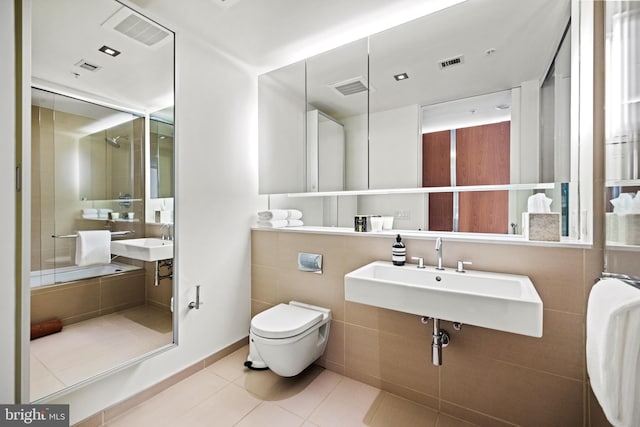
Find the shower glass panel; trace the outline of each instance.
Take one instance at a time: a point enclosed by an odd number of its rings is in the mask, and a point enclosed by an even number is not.
[[[606,242],[605,270],[610,273],[617,273],[640,278],[640,267],[637,262],[640,251],[640,156],[639,152],[640,138],[640,2],[632,1],[607,1],[606,5],[605,36],[606,113],[605,166]]]
[[[144,193],[142,143],[144,135],[144,119],[138,116],[33,88],[32,93],[32,165],[32,246],[31,271],[43,271],[75,265],[75,239],[66,236],[73,236],[77,230],[123,228],[112,220],[110,212],[116,212],[126,219],[129,214],[135,219],[137,210],[142,215]],[[134,228],[134,222],[126,225]]]
[[[172,116],[165,115],[151,115],[150,120],[150,139],[149,143],[150,149],[149,163],[150,169],[150,198],[154,199],[159,198],[171,198],[175,195],[173,186],[174,180],[174,126]]]

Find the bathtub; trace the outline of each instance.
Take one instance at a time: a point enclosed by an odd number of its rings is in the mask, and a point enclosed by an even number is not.
[[[31,272],[30,279],[31,289],[54,284],[74,281],[132,271],[142,269],[139,267],[122,263],[113,262],[109,264],[100,264],[84,266],[72,266]]]

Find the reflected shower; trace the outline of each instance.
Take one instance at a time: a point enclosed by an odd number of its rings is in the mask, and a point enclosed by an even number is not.
[[[119,142],[117,141],[122,137],[120,136],[116,136],[118,137],[114,137],[108,138],[110,137],[105,138],[106,142],[112,146],[116,148],[120,148],[121,146]]]

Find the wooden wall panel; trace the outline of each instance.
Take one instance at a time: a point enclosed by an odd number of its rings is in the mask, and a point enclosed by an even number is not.
[[[450,150],[451,145],[450,140],[450,130],[423,134],[423,172],[422,177],[423,187],[438,187],[451,185]],[[437,231],[452,231],[453,221],[453,195],[450,193],[435,193],[429,194],[428,219],[428,230]]]
[[[510,184],[510,121],[498,123],[459,129],[456,133],[456,173],[457,185],[471,185]],[[508,191],[491,191],[489,192],[472,192],[460,193],[459,204],[459,232],[500,233],[508,233]]]

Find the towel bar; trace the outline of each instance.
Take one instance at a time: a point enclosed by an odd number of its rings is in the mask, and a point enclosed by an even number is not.
[[[119,236],[134,233],[134,231],[130,230],[127,230],[123,231],[119,231],[111,232],[111,236]],[[55,238],[77,238],[77,234],[70,234],[66,235],[53,235],[50,237]]]

